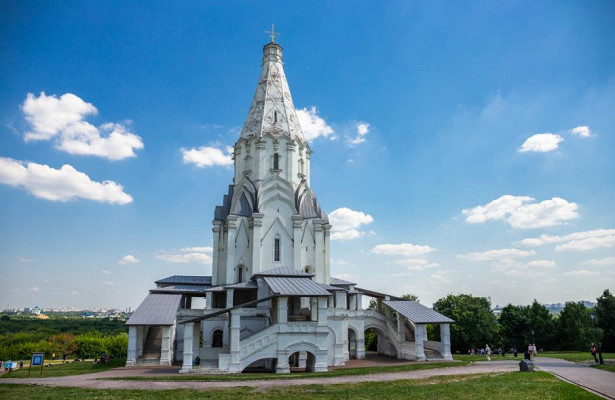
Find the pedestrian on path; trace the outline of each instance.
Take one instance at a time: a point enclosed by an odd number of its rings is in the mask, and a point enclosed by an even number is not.
[[[491,350],[488,344],[487,344],[485,348],[485,353],[487,357],[487,361],[491,361]]]
[[[595,361],[595,363],[599,363],[599,361],[597,357],[596,356],[597,352],[597,348],[594,343],[592,343],[590,349],[590,351]]]

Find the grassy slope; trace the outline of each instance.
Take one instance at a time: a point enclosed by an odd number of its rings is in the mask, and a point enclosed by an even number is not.
[[[605,364],[603,365],[597,364],[593,365],[590,365],[594,368],[595,368],[611,372],[615,372],[615,365],[613,364]]]
[[[62,376],[86,374],[105,371],[110,369],[124,366],[126,362],[125,358],[120,359],[113,359],[107,364],[94,364],[91,362],[83,362],[59,364],[54,364],[50,367],[44,367],[42,377],[57,377]],[[28,368],[26,367],[22,370],[16,370],[10,373],[5,373],[0,376],[0,378],[28,378]],[[40,377],[40,367],[33,367],[31,371],[30,377]]]
[[[32,398],[48,400],[72,398],[87,399],[164,399],[168,398],[179,399],[203,398],[210,399],[286,399],[291,398],[295,400],[304,399],[316,400],[323,399],[409,399],[417,400],[430,399],[464,399],[479,400],[483,399],[514,400],[522,398],[528,400],[572,399],[579,400],[600,398],[582,389],[561,381],[546,373],[538,372],[531,374],[514,372],[505,374],[486,374],[478,375],[437,377],[420,380],[404,380],[392,382],[379,382],[331,385],[313,385],[273,388],[265,391],[246,387],[212,391],[176,390],[162,391],[140,390],[105,390],[62,388],[16,385],[0,385],[0,398]]]
[[[538,357],[545,357],[558,358],[570,361],[578,362],[593,361],[593,356],[588,352],[578,352],[572,351],[568,352],[564,351],[560,351],[558,352],[542,352],[538,354]],[[615,353],[603,353],[603,359],[615,359]]]

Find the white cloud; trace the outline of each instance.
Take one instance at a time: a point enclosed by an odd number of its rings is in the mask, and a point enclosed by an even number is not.
[[[197,263],[208,264],[212,262],[212,258],[210,254],[214,251],[212,247],[187,247],[174,252],[169,252],[163,251],[156,254],[156,258],[165,261],[175,263],[188,263],[192,262]]]
[[[336,274],[335,277],[336,278],[343,280],[344,280],[355,283],[358,281],[358,277],[357,276],[352,274],[343,273],[341,274]]]
[[[399,244],[384,244],[375,246],[371,251],[374,254],[402,256],[411,258],[414,257],[428,254],[436,250],[436,249],[426,245],[416,245],[409,243],[403,243]]]
[[[537,253],[533,250],[528,250],[530,251],[515,249],[510,249],[502,249],[492,250],[481,252],[472,252],[464,254],[458,255],[457,254],[457,258],[466,260],[474,262],[485,261],[503,260],[507,260],[515,258],[521,258],[531,256]]]
[[[583,265],[596,266],[608,266],[612,265],[615,266],[615,257],[611,256],[612,257],[608,257],[600,259],[591,259],[586,261],[582,263]]]
[[[364,142],[365,141],[365,137],[369,132],[369,128],[370,124],[368,123],[363,122],[359,122],[355,123],[355,124],[357,136],[349,140],[350,145],[356,145]]]
[[[309,108],[304,108],[296,110],[296,113],[305,138],[309,143],[319,137],[328,137],[334,133],[334,130],[328,125],[324,119],[317,115],[317,107],[313,106]]]
[[[546,269],[552,268],[557,264],[551,260],[535,260],[524,263],[510,258],[506,258],[504,259],[495,261],[492,266],[492,270],[510,276],[515,276],[521,278],[532,278],[536,276],[541,276],[546,274]]]
[[[568,276],[593,276],[598,274],[600,272],[585,270],[571,270],[573,271],[566,272],[561,275]]]
[[[22,187],[35,196],[44,199],[54,201],[67,201],[80,198],[113,204],[127,204],[133,201],[132,197],[124,192],[122,186],[112,181],[97,182],[92,180],[85,174],[66,164],[59,169],[54,169],[46,165],[15,160],[8,158],[0,157],[0,182],[15,187]]]
[[[35,260],[30,258],[18,256],[17,259],[22,263],[30,263],[35,261]],[[0,172],[1,174],[1,170]]]
[[[521,245],[533,247],[556,243],[564,243],[555,247],[557,251],[573,250],[580,251],[590,250],[598,248],[612,247],[615,243],[615,229],[599,229],[597,230],[575,232],[567,235],[559,236],[553,236],[544,234],[536,238],[528,238],[520,241]]]
[[[591,132],[588,126],[579,126],[570,130],[570,133],[583,138],[586,138],[591,136]]]
[[[395,260],[394,263],[398,265],[405,266],[408,271],[419,271],[424,270],[430,268],[434,268],[439,266],[439,264],[434,262],[430,262],[427,260],[419,258],[411,258],[409,259],[405,259]]]
[[[527,267],[534,268],[536,267],[541,268],[551,268],[555,266],[556,265],[555,261],[551,260],[535,260],[527,263],[526,264]]]
[[[35,292],[40,292],[40,289],[37,287],[33,287],[29,289],[30,291]]]
[[[556,150],[558,148],[558,144],[564,140],[561,136],[551,133],[540,133],[532,136],[525,140],[521,147],[518,151],[521,152],[542,152],[542,153]]]
[[[233,166],[233,161],[232,156],[233,148],[228,146],[226,148],[226,155],[222,150],[215,147],[204,147],[189,149],[181,149],[183,161],[185,163],[190,163],[195,164],[197,168],[203,168],[213,166]]]
[[[359,231],[357,228],[361,227],[361,225],[366,225],[373,222],[373,217],[363,212],[353,210],[346,207],[342,207],[332,211],[329,215],[329,220],[332,225],[332,229],[331,240],[350,240],[365,236],[365,232]]]
[[[101,273],[104,274],[110,274],[110,271],[106,270],[102,270]]]
[[[118,264],[135,264],[140,263],[140,260],[135,257],[131,255],[127,255],[123,257],[122,257]]]
[[[57,137],[56,147],[71,154],[84,155],[92,155],[114,160],[136,157],[134,150],[141,150],[144,146],[141,138],[133,133],[129,132],[124,125],[117,123],[104,123],[98,128],[86,121],[84,117],[98,113],[96,107],[73,94],[67,93],[58,98],[54,95],[47,96],[42,91],[39,98],[29,92],[21,108],[32,130],[25,134],[26,142],[30,141],[47,140]]]
[[[555,197],[538,203],[534,203],[534,198],[527,196],[519,196],[505,195],[485,205],[481,205],[470,209],[465,209],[461,211],[466,217],[466,222],[471,223],[482,223],[489,220],[503,220],[510,224],[513,228],[527,229],[560,225],[565,221],[579,217],[577,212],[578,206],[576,203],[570,202],[564,199]]]
[[[108,280],[110,281],[103,281],[102,284],[106,286],[119,286],[123,285],[119,282],[113,281]]]

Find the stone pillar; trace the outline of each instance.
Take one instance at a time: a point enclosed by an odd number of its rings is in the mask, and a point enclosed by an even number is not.
[[[387,319],[390,319],[390,310],[389,308],[385,303],[384,312]],[[390,298],[389,296],[385,296],[384,300],[389,302]]]
[[[137,358],[143,354],[143,349],[145,338],[146,338],[147,328],[146,326],[138,326],[137,329]]]
[[[324,245],[323,226],[321,220],[314,220],[313,224],[315,231],[315,262],[314,269],[315,275],[314,280],[318,283],[325,283],[325,279],[324,275],[325,273],[324,268],[323,249]]]
[[[377,310],[379,314],[383,314],[383,305],[382,300],[381,298],[377,298],[377,304],[378,310]]]
[[[277,323],[285,323],[287,322],[288,312],[288,297],[278,297],[277,300]],[[288,360],[287,363],[288,365]]]
[[[193,353],[194,327],[194,324],[195,323],[192,322],[184,324],[183,357],[183,362],[182,367],[179,372],[182,373],[188,373],[192,371]]]
[[[301,269],[302,265],[301,260],[301,230],[303,219],[300,215],[292,215],[293,227],[293,247],[294,245],[293,252],[294,253],[293,260],[293,268],[297,269]]]
[[[313,321],[317,321],[318,315],[318,298],[314,297],[310,297],[310,320]]]
[[[230,308],[233,307],[234,297],[234,289],[227,289],[226,292],[226,308]]]
[[[237,310],[230,311],[230,338],[229,345],[230,361],[229,372],[241,372],[240,347],[240,332],[241,328],[240,324],[241,310]]]
[[[213,248],[212,273],[212,285],[215,286],[221,282],[224,277],[218,275],[219,257],[218,258],[220,242],[219,241],[222,223],[223,222],[214,220],[213,222],[213,226],[212,230],[213,234]]]
[[[327,297],[317,297],[318,305],[318,313],[317,324],[320,326],[327,326],[327,322],[328,318],[327,314],[328,310],[327,305]]]
[[[452,360],[450,337],[450,324],[440,324],[440,330],[441,340],[443,347],[443,352],[442,357],[447,360]]]
[[[324,270],[325,284],[330,284],[330,233],[332,226],[328,224],[323,226],[324,236]]]
[[[303,351],[301,351],[299,352],[298,363],[298,367],[301,368],[306,368],[307,364],[307,352]]]
[[[252,251],[252,268],[251,275],[261,272],[261,233],[262,225],[264,214],[260,213],[252,213],[253,228]]]
[[[365,345],[364,330],[360,330],[357,335],[357,359],[364,359],[366,358],[365,351]]]
[[[415,345],[417,361],[425,361],[426,359],[424,352],[424,341],[427,338],[426,325],[422,324],[415,324]]]
[[[363,309],[362,302],[362,295],[363,294],[359,293],[355,295],[356,297],[356,308],[357,310],[361,310]]]
[[[349,296],[349,310],[356,310],[357,308],[357,298],[355,294]]]
[[[405,330],[404,317],[399,313],[397,313],[397,330],[398,340],[400,343],[404,341],[405,341]]]
[[[212,310],[213,294],[211,291],[207,291],[206,294],[206,307],[204,307],[208,310]]]
[[[173,326],[162,326],[162,333],[161,350],[160,365],[172,365],[172,334],[171,329],[172,331]]]
[[[136,365],[137,359],[137,351],[138,331],[138,327],[133,325],[129,327],[128,348],[127,355],[126,366],[132,366]]]
[[[346,309],[347,305],[346,300],[346,293],[340,290],[341,291],[335,291],[335,308],[338,309]]]
[[[235,260],[235,243],[237,230],[237,226],[238,216],[234,215],[229,215],[227,218],[228,229],[227,246],[226,274],[224,284],[234,284],[236,275],[235,272],[236,263]]]
[[[289,356],[286,352],[282,351],[278,351],[277,364],[276,369],[276,373],[290,373],[290,367],[289,362],[288,360]]]

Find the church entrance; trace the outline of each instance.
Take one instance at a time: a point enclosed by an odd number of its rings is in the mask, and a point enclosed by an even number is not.
[[[291,372],[314,372],[315,364],[315,355],[310,352],[304,351],[300,351],[292,354],[289,358],[289,364]]]

